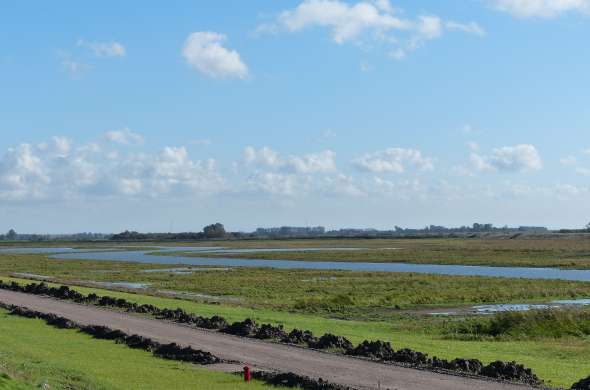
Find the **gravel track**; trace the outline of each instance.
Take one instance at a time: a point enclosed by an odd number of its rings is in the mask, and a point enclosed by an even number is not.
[[[521,390],[530,388],[525,386],[444,374],[398,366],[373,362],[291,346],[243,338],[205,330],[191,328],[177,324],[84,305],[60,301],[49,298],[4,290],[0,290],[0,302],[26,307],[32,310],[59,315],[84,325],[101,325],[121,330],[127,333],[145,336],[161,343],[175,343],[207,351],[223,359],[240,362],[256,369],[295,373],[353,387],[359,389],[378,389],[380,384],[380,389],[413,390],[490,390],[494,389]],[[231,370],[235,370],[236,366],[231,365]]]

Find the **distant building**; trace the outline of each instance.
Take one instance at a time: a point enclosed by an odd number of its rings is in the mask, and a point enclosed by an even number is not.
[[[263,237],[299,237],[316,236],[320,236],[325,234],[325,228],[321,226],[313,227],[303,227],[281,226],[283,227],[259,228],[255,230],[255,235]]]

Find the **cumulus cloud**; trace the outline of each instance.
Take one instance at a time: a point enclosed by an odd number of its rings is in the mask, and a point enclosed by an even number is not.
[[[433,160],[422,155],[421,151],[413,149],[395,148],[391,148],[384,150],[366,154],[354,160],[353,165],[361,171],[377,173],[384,173],[388,172],[395,173],[403,173],[409,168],[425,171],[434,170]]]
[[[491,0],[492,5],[499,10],[520,18],[553,18],[569,12],[578,12],[586,15],[590,14],[590,0]]]
[[[113,42],[91,42],[80,39],[77,44],[77,46],[86,48],[92,51],[93,54],[98,57],[124,57],[126,54],[126,50],[124,46],[120,43],[115,41]]]
[[[92,66],[80,60],[72,58],[68,53],[63,52],[59,54],[60,60],[61,68],[66,72],[73,78],[79,78],[82,76],[92,68]]]
[[[335,154],[332,150],[327,150],[317,153],[308,154],[299,156],[293,155],[283,158],[276,152],[270,148],[264,147],[257,149],[249,146],[244,149],[244,160],[246,164],[260,166],[258,167],[288,172],[305,174],[324,173],[336,171]]]
[[[524,172],[538,170],[542,168],[542,161],[539,152],[533,145],[525,144],[501,147],[493,150],[491,155],[487,156],[483,156],[476,153],[471,153],[470,158],[472,165],[477,171],[502,172]]]
[[[214,32],[195,32],[189,35],[182,50],[182,54],[188,64],[201,73],[207,76],[220,79],[231,78],[246,79],[249,73],[247,65],[242,60],[239,53],[234,50],[228,49],[222,45],[228,39],[225,35]]]
[[[299,179],[293,175],[270,172],[257,172],[249,177],[248,182],[249,189],[254,191],[266,193],[272,195],[289,196],[293,196],[300,192],[299,183]]]
[[[114,143],[124,145],[134,145],[143,144],[144,140],[142,135],[131,130],[127,128],[122,128],[124,129],[110,131],[106,132],[104,136],[107,141]]]
[[[577,158],[574,156],[570,156],[572,155],[568,156],[567,156],[560,159],[560,163],[563,165],[568,166],[573,166],[577,164]]]
[[[9,149],[0,158],[0,199],[9,200],[46,199],[50,200],[73,198],[83,196],[136,196],[157,197],[165,194],[169,196],[197,196],[224,191],[226,187],[225,180],[217,171],[214,160],[191,160],[185,147],[167,147],[155,154],[115,152],[93,144],[75,147],[70,140],[62,137],[54,137],[51,143],[43,143],[38,145],[24,144]]]
[[[291,32],[296,32],[309,27],[318,26],[329,28],[334,41],[340,44],[357,38],[362,34],[367,32],[380,33],[397,29],[407,29],[411,27],[411,22],[399,18],[393,14],[393,9],[389,3],[382,1],[376,4],[367,2],[360,2],[352,5],[336,0],[306,0],[299,4],[295,9],[282,12],[278,19],[280,25]]]
[[[460,31],[466,33],[482,36],[486,34],[486,31],[478,24],[474,22],[465,23],[461,23],[452,21],[448,21],[446,24],[447,29],[456,31]]]
[[[284,31],[295,33],[309,28],[318,27],[328,29],[331,37],[337,44],[366,42],[379,43],[385,43],[395,47],[387,51],[393,59],[404,59],[407,51],[416,49],[425,40],[438,38],[446,31],[458,31],[482,36],[484,31],[476,22],[464,23],[445,21],[435,15],[421,15],[414,19],[404,18],[391,4],[388,0],[364,0],[352,4],[339,0],[304,0],[293,9],[286,10],[279,14],[274,23],[260,25],[258,30],[262,32],[267,31],[277,32]],[[399,34],[404,37],[400,41]]]
[[[322,193],[334,196],[341,196],[362,197],[367,196],[367,192],[358,185],[353,177],[341,173],[334,176],[325,176],[320,184],[319,182],[319,188]]]

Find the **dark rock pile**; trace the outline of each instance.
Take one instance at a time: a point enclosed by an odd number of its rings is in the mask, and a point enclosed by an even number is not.
[[[305,330],[294,329],[287,335],[282,340],[283,343],[292,344],[312,344],[317,343],[317,339],[311,331]]]
[[[429,366],[431,363],[431,359],[428,358],[428,355],[408,348],[404,348],[397,351],[395,353],[392,360],[399,363],[404,363],[416,366]]]
[[[263,381],[271,385],[283,387],[290,387],[299,388],[307,390],[351,390],[353,389],[346,386],[332,384],[321,379],[316,380],[309,377],[298,375],[290,372],[288,373],[277,373],[256,371],[251,373],[252,378]]]
[[[533,385],[539,385],[543,382],[533,373],[531,369],[526,368],[522,365],[515,362],[511,362],[495,361],[486,366],[481,369],[481,375],[502,380],[513,381]]]
[[[211,353],[199,350],[195,350],[190,347],[181,347],[174,343],[156,347],[153,351],[154,355],[165,359],[176,360],[205,365],[220,363],[222,360],[211,354]]]
[[[254,337],[258,339],[271,339],[280,341],[285,339],[288,335],[284,330],[282,325],[276,326],[269,324],[264,324],[259,327]]]
[[[322,336],[315,342],[309,344],[310,348],[321,349],[325,349],[340,350],[347,351],[353,349],[353,344],[349,340],[344,337],[327,333]]]
[[[250,319],[245,320],[240,322],[235,322],[227,327],[221,330],[224,333],[245,337],[253,337],[258,333],[259,328],[255,321]]]
[[[203,365],[219,363],[224,361],[208,352],[193,349],[192,347],[182,347],[176,344],[167,344],[163,345],[143,336],[135,335],[129,335],[119,330],[114,330],[104,326],[93,325],[83,326],[66,318],[51,314],[43,313],[16,306],[4,306],[9,309],[11,314],[31,318],[36,318],[45,320],[47,324],[60,328],[77,329],[98,339],[112,340],[136,349],[142,349],[151,352],[156,356],[165,359],[183,361]]]
[[[571,388],[573,390],[590,390],[590,375],[589,377],[582,379],[579,381],[573,384]]]
[[[376,341],[371,341],[365,340],[356,347],[347,351],[348,355],[356,356],[365,357],[375,360],[388,361],[393,361],[394,359],[395,353],[391,346],[390,342]]]

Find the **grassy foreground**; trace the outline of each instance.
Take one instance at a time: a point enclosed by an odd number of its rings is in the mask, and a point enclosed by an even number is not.
[[[590,374],[590,340],[586,338],[545,338],[529,340],[478,340],[474,341],[454,339],[435,331],[431,332],[423,326],[415,326],[405,321],[394,322],[364,321],[344,321],[309,315],[289,313],[265,309],[253,309],[223,305],[213,305],[195,302],[142,295],[91,288],[75,287],[75,289],[85,294],[92,292],[102,295],[108,295],[124,298],[132,302],[152,304],[161,307],[180,307],[190,312],[208,316],[217,314],[224,316],[230,321],[239,320],[249,317],[261,322],[267,322],[284,325],[287,330],[294,328],[309,329],[320,334],[327,332],[345,336],[356,343],[366,339],[378,339],[390,341],[395,348],[409,347],[438,357],[450,359],[457,357],[477,358],[487,363],[496,360],[514,360],[531,368],[544,380],[551,385],[568,387],[574,382]],[[421,316],[416,322],[429,322]]]
[[[254,389],[272,388],[258,383],[244,384],[239,377],[229,374],[214,372],[188,364],[155,358],[148,352],[131,349],[111,341],[97,340],[74,330],[62,330],[46,325],[44,321],[24,318],[8,315],[5,310],[0,310],[0,366],[19,382],[0,377],[0,389],[22,390],[41,387],[45,382],[52,389],[85,389],[100,390],[155,389],[225,389],[230,390],[243,388]]]

